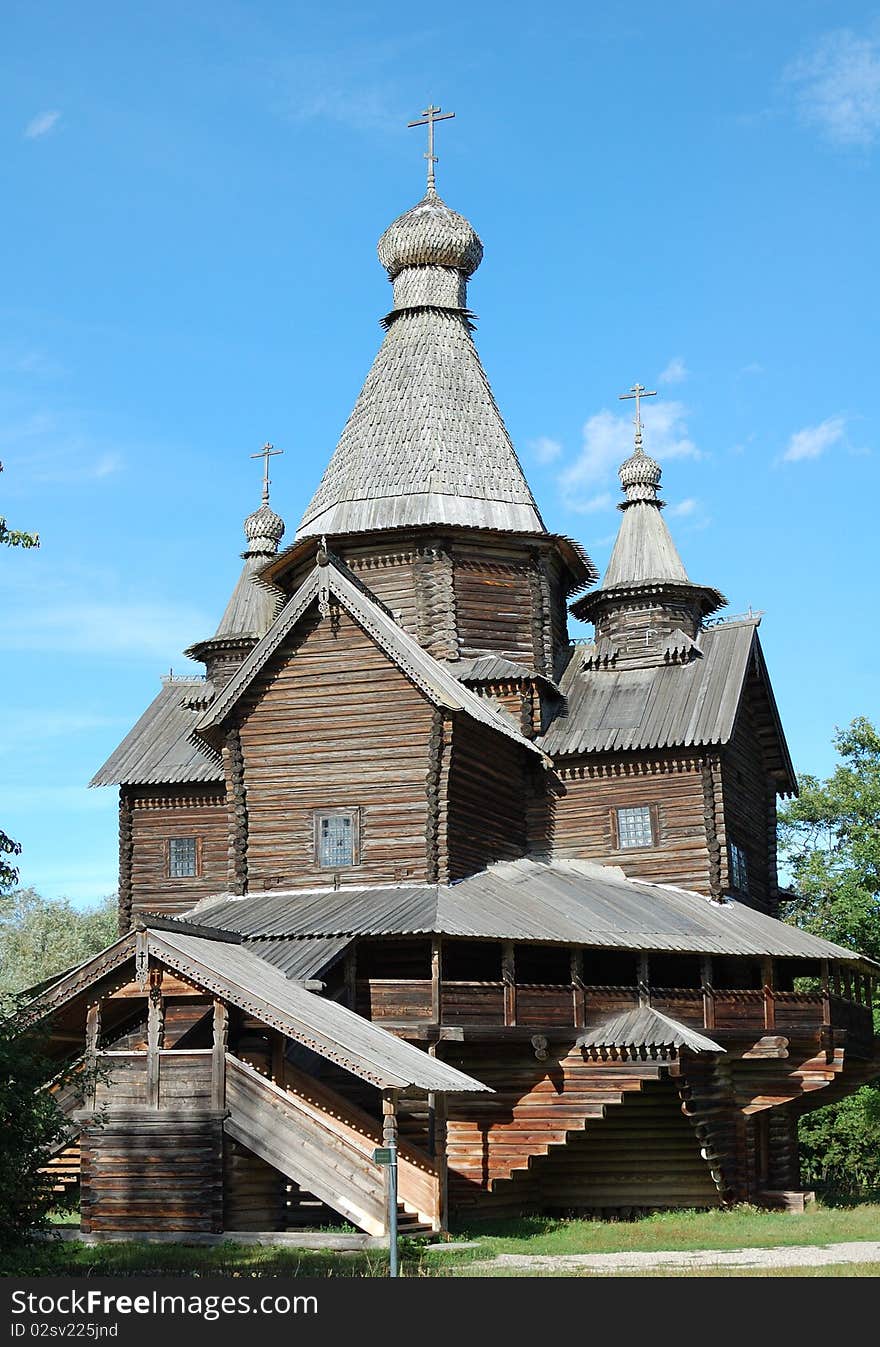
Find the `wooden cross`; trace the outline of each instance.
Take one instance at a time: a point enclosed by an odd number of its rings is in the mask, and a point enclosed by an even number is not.
[[[435,183],[434,164],[439,161],[434,153],[434,125],[436,121],[454,118],[455,112],[442,113],[439,106],[430,105],[421,115],[420,119],[407,124],[409,128],[427,125],[428,129],[427,153],[423,156],[428,162],[427,183],[429,191],[435,189]]]
[[[619,400],[635,400],[635,415],[634,419],[635,431],[635,443],[637,448],[641,448],[642,440],[642,423],[640,417],[640,401],[642,397],[649,397],[657,395],[656,391],[648,391],[642,384],[636,383],[627,394],[619,395]]]
[[[250,455],[251,459],[264,458],[264,468],[262,494],[262,505],[268,505],[269,501],[269,488],[270,484],[269,471],[269,458],[284,453],[282,449],[275,449],[271,443],[266,442],[261,450],[257,453]]]

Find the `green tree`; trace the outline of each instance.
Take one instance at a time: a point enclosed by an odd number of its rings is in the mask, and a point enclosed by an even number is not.
[[[6,858],[20,854],[21,846],[0,829],[0,894],[17,884],[19,877],[19,871],[16,865]],[[18,530],[9,530],[5,517],[0,514],[0,544],[8,546],[18,546],[26,549],[40,546],[38,535]],[[0,461],[0,474],[3,470],[3,465]]]
[[[835,735],[834,743],[841,760],[827,780],[805,775],[799,778],[800,794],[780,811],[780,860],[791,876],[794,896],[782,906],[786,920],[880,961],[880,734],[868,718],[860,717]],[[880,1084],[866,1085],[841,1102],[817,1110],[800,1121],[799,1136],[804,1181],[830,1192],[850,1197],[880,1190]],[[875,1027],[880,1031],[880,1019],[875,1007]]]
[[[0,998],[16,994],[85,961],[115,939],[117,934],[116,898],[111,895],[95,905],[80,909],[74,907],[69,899],[46,900],[30,887],[18,889],[0,898]]]

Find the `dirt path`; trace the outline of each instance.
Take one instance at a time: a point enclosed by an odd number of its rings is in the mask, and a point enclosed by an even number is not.
[[[469,1265],[474,1268],[521,1270],[525,1273],[545,1272],[550,1274],[574,1272],[615,1274],[663,1269],[686,1272],[691,1269],[716,1267],[767,1268],[809,1267],[845,1263],[880,1263],[880,1241],[855,1241],[818,1246],[785,1246],[766,1248],[552,1255],[500,1254],[492,1259]]]

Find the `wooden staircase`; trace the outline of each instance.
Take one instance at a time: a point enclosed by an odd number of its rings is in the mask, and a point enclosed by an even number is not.
[[[508,1063],[481,1064],[480,1078],[495,1090],[495,1094],[470,1098],[461,1110],[468,1116],[450,1117],[447,1148],[450,1173],[475,1184],[489,1187],[490,1192],[557,1146],[564,1146],[572,1136],[585,1130],[590,1122],[604,1118],[608,1110],[623,1103],[629,1094],[641,1092],[646,1082],[661,1078],[667,1065],[659,1061],[607,1061],[588,1059],[577,1049],[548,1064],[548,1071],[530,1082],[525,1090],[513,1080]]]
[[[226,1059],[226,1117],[223,1128],[229,1136],[353,1224],[375,1237],[386,1233],[385,1173],[372,1159],[374,1149],[382,1144],[381,1125],[343,1098],[300,1073],[286,1072],[284,1087],[260,1074],[254,1067],[227,1052]],[[399,1149],[398,1178],[399,1205],[398,1218],[402,1234],[426,1234],[441,1228],[440,1187],[438,1172],[430,1158],[403,1142]]]

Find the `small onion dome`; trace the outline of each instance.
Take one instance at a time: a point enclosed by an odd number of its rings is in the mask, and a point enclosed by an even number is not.
[[[482,243],[469,221],[448,207],[434,190],[430,189],[422,201],[399,217],[385,231],[378,242],[378,257],[392,281],[405,268],[423,265],[455,268],[468,277],[478,268],[483,254]]]
[[[274,553],[285,531],[284,521],[267,504],[263,504],[260,508],[248,516],[244,524],[244,531],[251,551],[270,551]]]
[[[662,478],[662,469],[656,461],[645,453],[639,444],[633,454],[621,464],[618,475],[622,486],[630,498],[646,498],[655,494]]]

